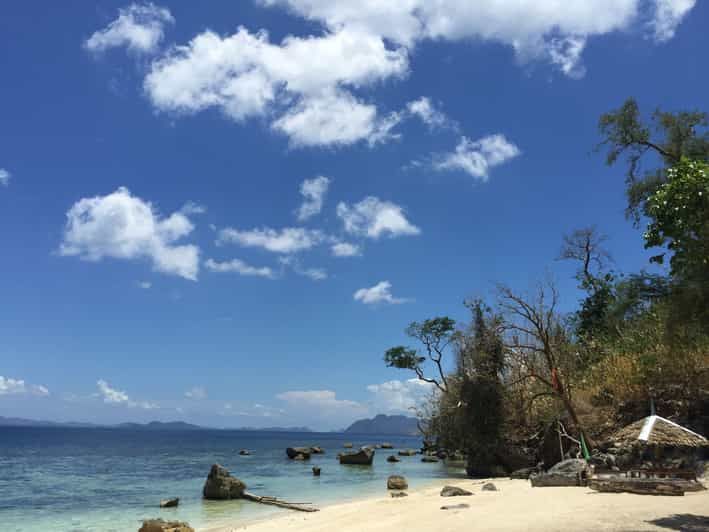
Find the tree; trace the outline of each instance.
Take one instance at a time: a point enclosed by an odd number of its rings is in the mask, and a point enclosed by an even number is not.
[[[628,203],[626,214],[638,224],[641,216],[645,213],[645,202],[649,195],[655,192],[660,185],[666,181],[666,168],[678,163],[682,157],[705,162],[709,160],[709,133],[706,113],[696,111],[664,112],[658,109],[652,114],[650,126],[642,119],[637,102],[630,97],[619,109],[603,114],[599,121],[599,128],[602,139],[598,147],[608,146],[607,165],[614,165],[622,155],[626,156],[628,167],[626,182]],[[641,163],[653,154],[659,158],[662,165],[658,168],[652,168],[642,176]],[[656,130],[655,136],[651,131],[651,125]]]
[[[576,429],[580,434],[585,434],[573,401],[573,383],[575,374],[578,369],[578,358],[565,327],[563,318],[557,313],[558,293],[552,282],[545,285],[540,284],[533,299],[526,299],[504,286],[499,287],[499,306],[505,315],[505,321],[502,327],[505,332],[503,344],[508,359],[516,368],[516,379],[506,384],[511,386],[529,384],[535,385],[531,390],[530,404],[542,397],[550,397],[559,401],[563,406]],[[586,434],[586,443],[592,443]]]
[[[420,322],[412,322],[405,331],[408,336],[417,340],[423,345],[426,356],[422,356],[417,350],[403,346],[398,346],[388,349],[385,353],[384,359],[387,366],[414,371],[420,380],[433,384],[440,391],[444,393],[448,390],[448,381],[443,366],[443,360],[446,349],[450,346],[456,335],[455,321],[448,317],[437,317]],[[437,375],[434,377],[426,376],[424,372],[424,364],[428,361],[435,366]]]

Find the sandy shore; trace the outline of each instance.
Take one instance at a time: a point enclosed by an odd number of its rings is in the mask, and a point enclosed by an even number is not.
[[[545,532],[554,531],[630,531],[709,530],[709,491],[689,493],[682,497],[597,493],[587,488],[532,488],[526,480],[492,479],[499,491],[481,491],[484,481],[455,479],[436,483],[422,489],[410,491],[408,497],[393,499],[383,488],[381,496],[364,500],[329,506],[316,513],[285,512],[262,522],[210,529],[210,532],[246,531],[251,532],[359,532],[403,530],[409,532],[468,532],[472,530]],[[444,498],[439,495],[441,487],[447,484],[461,487],[473,492],[473,496]],[[467,503],[469,508],[443,511],[440,506]]]

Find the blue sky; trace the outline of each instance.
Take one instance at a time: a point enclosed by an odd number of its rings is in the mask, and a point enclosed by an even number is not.
[[[691,0],[610,0],[566,2],[561,12],[554,1],[477,2],[411,0],[391,3],[311,0],[246,0],[242,2],[6,2],[0,10],[0,236],[0,415],[103,422],[181,419],[216,426],[308,425],[323,429],[340,428],[359,416],[405,411],[425,390],[406,373],[383,367],[383,350],[406,340],[402,331],[410,321],[445,314],[465,320],[464,297],[491,296],[498,280],[524,291],[549,274],[558,280],[565,310],[572,310],[578,298],[570,266],[556,261],[563,233],[594,223],[607,234],[616,269],[628,272],[647,266],[640,232],[624,219],[623,169],[605,167],[603,156],[595,152],[598,116],[634,95],[644,110],[706,108],[709,5]]]

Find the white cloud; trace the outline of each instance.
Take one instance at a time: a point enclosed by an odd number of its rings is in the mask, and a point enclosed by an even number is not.
[[[365,86],[390,77],[404,75],[408,68],[407,52],[403,49],[388,49],[382,38],[368,33],[344,30],[319,36],[301,37],[288,36],[279,44],[270,43],[267,32],[252,33],[242,27],[233,35],[222,37],[208,30],[193,38],[187,45],[174,47],[167,55],[153,63],[151,71],[145,79],[145,88],[154,106],[160,110],[182,113],[194,113],[210,108],[217,108],[236,121],[280,113],[271,124],[274,129],[287,135],[294,146],[344,145],[363,140],[371,142],[381,137],[381,122],[375,106],[359,101],[348,89]]]
[[[200,386],[196,386],[184,392],[185,397],[189,399],[199,400],[203,400],[207,398],[207,392],[205,388]]]
[[[407,109],[410,115],[416,116],[428,126],[431,128],[451,127],[453,125],[443,112],[435,108],[431,101],[428,97],[421,97],[418,99],[407,103]]]
[[[346,242],[336,242],[331,246],[331,250],[332,254],[336,257],[348,257],[357,256],[361,255],[361,249],[358,245]]]
[[[163,38],[165,25],[175,22],[169,10],[150,3],[140,5],[134,3],[127,7],[119,10],[119,16],[105,28],[94,33],[84,44],[85,48],[92,52],[102,52],[111,48],[124,46],[133,52],[146,53],[154,52]]]
[[[395,304],[401,304],[411,301],[408,299],[394,297],[391,292],[392,284],[388,281],[382,281],[377,284],[369,288],[363,288],[356,291],[353,296],[355,301],[359,301],[365,304],[376,304],[380,303]]]
[[[207,212],[207,208],[203,205],[190,201],[188,201],[180,210],[183,214],[188,215],[203,214]]]
[[[217,244],[234,243],[247,247],[259,247],[272,252],[288,254],[310,249],[321,243],[325,237],[321,231],[301,228],[285,228],[278,230],[267,228],[248,230],[240,230],[233,228],[223,228],[218,235]]]
[[[578,43],[590,38],[628,29],[644,20],[652,19],[651,25],[657,40],[662,41],[672,37],[678,24],[694,5],[696,0],[569,0],[562,3],[557,0],[421,0],[402,0],[394,2],[351,0],[261,0],[261,4],[286,6],[303,17],[321,22],[332,32],[347,30],[366,33],[388,39],[412,50],[416,42],[426,39],[463,40],[480,40],[500,43],[513,49],[520,60],[526,62],[535,60],[550,61],[569,75],[579,76],[583,71],[580,55],[567,55],[567,61],[562,63],[554,60],[551,51],[555,45],[553,41],[573,39]]]
[[[5,377],[0,375],[0,396],[5,395],[31,395],[41,397],[45,397],[49,395],[49,391],[44,385],[29,385],[24,380]]]
[[[567,36],[569,37],[551,39],[549,43],[549,54],[550,60],[554,65],[558,66],[563,73],[574,79],[581,79],[587,71],[581,62],[581,56],[586,44],[586,39],[583,37]]]
[[[656,7],[655,14],[651,24],[654,34],[655,39],[659,42],[664,42],[673,38],[677,28],[684,18],[695,5],[697,0],[655,0]]]
[[[99,261],[105,257],[121,259],[149,259],[156,271],[179,276],[196,281],[199,268],[199,248],[194,245],[176,245],[175,243],[192,232],[194,226],[183,213],[177,212],[165,218],[160,217],[151,203],[132,195],[128,189],[121,187],[111,194],[82,199],[75,203],[67,213],[67,222],[59,252],[65,256],[77,256],[88,261]]]
[[[279,262],[285,267],[290,267],[296,274],[307,277],[314,281],[320,281],[328,278],[328,274],[324,269],[318,268],[304,268],[301,264],[297,257],[290,256],[286,257],[280,257]]]
[[[223,273],[237,273],[246,276],[253,276],[269,278],[275,278],[276,276],[273,270],[269,267],[254,267],[239,259],[234,259],[230,261],[222,262],[218,262],[210,258],[205,261],[205,267],[212,272]]]
[[[125,392],[112,388],[104,379],[99,379],[97,382],[97,386],[99,390],[99,395],[103,400],[104,403],[115,405],[123,405],[132,408],[139,408],[148,410],[160,408],[155,403],[144,401],[133,401]]]
[[[412,378],[404,381],[394,380],[367,386],[367,391],[371,393],[373,398],[372,401],[373,408],[379,413],[396,413],[409,412],[414,408],[420,405],[435,388],[432,384],[420,380],[416,378]]]
[[[394,237],[408,235],[416,235],[420,234],[420,229],[407,220],[402,207],[391,202],[381,200],[376,197],[370,196],[357,203],[350,206],[343,202],[338,203],[337,214],[343,222],[345,230],[350,233],[376,239],[382,236]]]
[[[454,152],[444,154],[434,158],[433,167],[437,170],[462,170],[470,175],[483,181],[487,181],[491,169],[521,154],[521,152],[517,146],[507,140],[504,135],[496,134],[472,141],[466,137],[462,137]]]
[[[152,283],[149,281],[139,281],[138,284],[139,287],[143,289],[149,289],[152,287]]]
[[[11,178],[11,173],[5,169],[4,168],[0,168],[0,186],[8,186]]]
[[[365,410],[365,407],[356,401],[337,399],[335,391],[325,390],[312,390],[308,391],[288,391],[277,394],[275,398],[284,401],[290,405],[318,409],[321,413],[337,411],[345,409]]]
[[[323,176],[318,176],[314,178],[304,180],[300,188],[300,193],[305,198],[296,213],[298,221],[304,221],[320,213],[322,209],[325,197],[331,180]]]

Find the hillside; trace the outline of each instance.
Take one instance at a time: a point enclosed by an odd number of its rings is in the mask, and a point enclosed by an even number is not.
[[[380,414],[371,419],[364,419],[356,421],[349,426],[344,432],[347,433],[370,434],[412,435],[418,435],[417,419],[402,415],[384,415]]]

